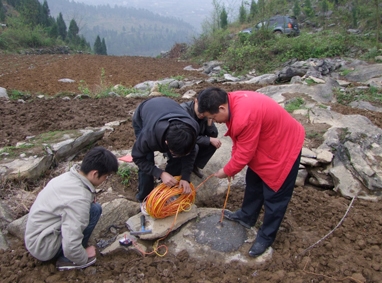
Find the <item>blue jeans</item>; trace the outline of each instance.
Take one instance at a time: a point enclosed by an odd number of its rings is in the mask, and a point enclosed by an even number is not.
[[[102,213],[102,208],[100,204],[98,203],[92,203],[90,208],[89,219],[89,223],[88,225],[83,232],[84,237],[83,238],[82,242],[82,246],[87,249],[89,239]],[[60,258],[60,260],[69,260],[64,256],[62,246],[61,246],[56,255],[54,259]]]

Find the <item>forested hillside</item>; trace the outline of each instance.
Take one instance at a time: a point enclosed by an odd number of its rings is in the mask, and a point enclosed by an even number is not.
[[[174,17],[163,17],[144,9],[128,8],[120,6],[114,6],[104,5],[92,6],[81,3],[71,2],[68,0],[47,0],[52,16],[57,16],[60,12],[64,12],[64,21],[69,22],[72,18],[77,22],[81,33],[89,42],[94,42],[97,35],[105,39],[108,55],[129,55],[156,56],[162,51],[167,51],[177,42],[189,42],[195,31],[191,25],[181,20]]]

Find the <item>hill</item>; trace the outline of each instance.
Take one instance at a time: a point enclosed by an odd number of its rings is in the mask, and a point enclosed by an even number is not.
[[[71,19],[75,19],[78,24],[80,31],[79,33],[85,37],[87,41],[93,43],[98,35],[106,40],[107,51],[109,55],[154,56],[168,50],[177,42],[189,42],[191,38],[196,32],[193,26],[176,17],[168,17],[153,13],[146,9],[121,6],[99,5],[95,6],[82,3],[73,2],[68,0],[48,0],[50,11],[52,16],[57,17],[60,12],[63,13],[65,22],[69,23]]]

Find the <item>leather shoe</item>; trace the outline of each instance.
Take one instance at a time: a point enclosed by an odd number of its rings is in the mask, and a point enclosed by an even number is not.
[[[232,212],[228,210],[224,210],[224,217],[229,220],[237,222],[243,226],[248,229],[250,229],[252,225],[249,224],[245,222],[237,215],[239,213],[235,212]]]
[[[269,246],[266,245],[255,241],[255,242],[252,246],[249,251],[249,256],[253,257],[257,257],[263,254]]]
[[[193,172],[197,177],[202,178],[204,177],[204,175],[197,166],[194,166],[193,171]]]

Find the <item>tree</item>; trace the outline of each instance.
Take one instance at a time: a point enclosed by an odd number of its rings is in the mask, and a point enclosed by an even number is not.
[[[62,13],[60,12],[58,17],[57,18],[58,35],[63,39],[61,40],[65,40],[67,36],[67,28],[64,20],[63,19]]]
[[[0,21],[4,21],[5,19],[5,9],[3,5],[1,0],[0,1]]]
[[[304,3],[304,12],[307,18],[309,18],[313,16],[314,15],[314,11],[312,7],[311,1],[309,0],[305,0]]]
[[[26,24],[32,26],[30,27],[34,27],[39,24],[40,24],[41,20],[40,12],[41,10],[41,5],[38,0],[23,0],[17,7],[23,19]]]
[[[321,5],[321,9],[323,21],[323,26],[325,26],[325,22],[326,14],[328,11],[328,4],[327,0],[322,0]]]
[[[380,25],[380,21],[379,4],[379,0],[374,0],[375,8],[375,12],[376,28],[376,47],[379,48],[379,41]]]
[[[102,43],[100,38],[99,35],[97,35],[94,45],[93,49],[95,54],[102,55]]]
[[[105,40],[103,37],[101,44],[102,49],[102,53],[100,54],[104,55],[107,55],[107,49],[106,45]]]
[[[298,1],[299,0],[295,0],[294,3],[293,10],[293,14],[296,18],[300,16],[301,10],[300,5]]]
[[[220,15],[220,26],[222,29],[226,29],[228,25],[228,17],[227,13],[225,9],[225,7],[223,7],[223,8]]]
[[[260,15],[262,15],[263,18],[265,15],[265,0],[258,0],[257,4]]]
[[[242,2],[239,10],[239,21],[241,24],[245,23],[247,17],[247,13],[245,8],[244,6],[244,2]]]
[[[79,29],[77,24],[75,20],[73,18],[70,22],[68,32],[67,34],[68,38],[69,41],[74,43],[78,41],[77,38],[79,39],[78,37]]]
[[[258,11],[258,6],[256,2],[254,1],[256,0],[252,0],[251,2],[249,15],[248,18],[249,20],[253,20],[256,15],[257,15]]]
[[[40,18],[40,22],[43,26],[48,27],[52,24],[50,17],[50,10],[48,4],[46,0],[44,0],[44,2],[41,9]]]

